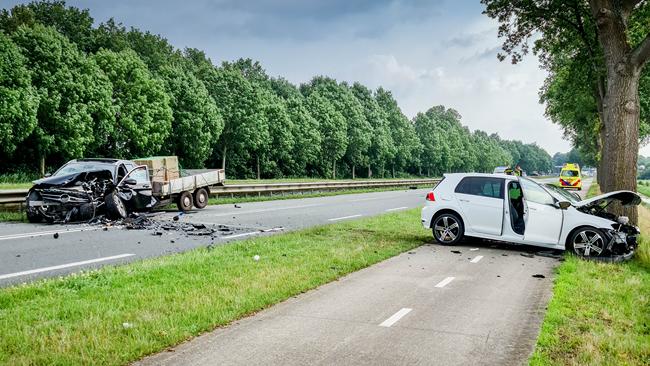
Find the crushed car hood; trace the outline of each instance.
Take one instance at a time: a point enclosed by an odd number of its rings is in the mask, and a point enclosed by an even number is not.
[[[637,193],[630,191],[623,190],[619,191],[615,191],[596,196],[589,199],[583,200],[579,202],[574,205],[576,207],[589,207],[600,206],[604,204],[608,204],[613,201],[618,201],[624,206],[635,206],[641,204],[641,197]]]
[[[74,186],[78,182],[82,182],[91,180],[95,178],[100,179],[113,180],[113,173],[109,170],[95,170],[93,171],[87,171],[66,175],[49,177],[33,181],[34,187],[36,188],[67,187]]]

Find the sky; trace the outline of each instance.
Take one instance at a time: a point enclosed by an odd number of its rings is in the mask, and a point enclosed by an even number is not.
[[[405,114],[410,117],[439,104],[456,109],[462,116],[462,123],[472,130],[480,129],[490,133],[496,132],[503,138],[520,140],[526,143],[535,142],[552,154],[571,150],[570,142],[564,139],[561,129],[544,117],[544,106],[539,104],[538,92],[547,73],[539,68],[536,56],[530,55],[517,65],[498,61],[496,56],[502,42],[497,37],[497,22],[482,14],[483,7],[478,0],[248,0],[110,0],[67,0],[68,5],[89,9],[97,25],[111,17],[124,24],[162,35],[178,48],[192,47],[204,50],[215,64],[243,57],[260,61],[270,76],[282,76],[296,84],[307,82],[315,75],[325,75],[350,83],[358,81],[372,88],[383,87],[391,90]],[[26,1],[0,0],[1,6],[7,8]]]

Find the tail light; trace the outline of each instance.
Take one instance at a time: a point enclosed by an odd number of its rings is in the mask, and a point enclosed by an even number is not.
[[[426,195],[426,200],[429,201],[435,201],[435,199],[434,192],[432,191],[430,192]]]

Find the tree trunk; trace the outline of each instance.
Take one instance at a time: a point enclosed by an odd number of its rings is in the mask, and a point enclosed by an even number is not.
[[[259,180],[261,179],[260,168],[260,162],[259,155],[256,155],[256,174],[257,180]]]
[[[40,172],[42,177],[45,176],[45,156],[41,156],[40,163]]]
[[[607,192],[618,190],[626,190],[637,191],[637,163],[639,147],[639,128],[640,108],[638,90],[640,72],[634,70],[630,72],[616,72],[608,78],[607,92],[605,100],[604,116],[605,138],[603,142],[602,165],[605,170],[604,175],[600,180],[604,183],[600,190]],[[612,206],[611,211],[616,214],[620,214],[628,216],[632,222],[637,223],[637,207],[625,209],[619,206]]]
[[[393,164],[392,169],[392,178],[395,178],[395,167]]]
[[[225,170],[226,166],[226,159],[227,147],[225,144],[222,151],[222,169]]]
[[[368,178],[372,178],[372,170],[370,164],[368,167]]]
[[[336,160],[333,160],[333,179],[336,179]]]
[[[355,177],[355,165],[352,165],[352,178],[354,181]]]

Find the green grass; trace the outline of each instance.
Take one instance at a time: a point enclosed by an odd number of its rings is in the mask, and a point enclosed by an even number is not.
[[[586,261],[570,255],[558,268],[555,280],[553,297],[548,307],[536,348],[530,360],[530,365],[647,365],[650,358],[650,241],[646,236],[650,229],[650,210],[643,206],[639,206],[639,225],[643,234],[634,259],[628,262],[615,264]],[[588,193],[588,198],[600,192],[597,184],[593,183]]]
[[[295,232],[231,243],[210,250],[202,249],[69,276],[61,279],[52,279],[0,290],[0,364],[16,365],[27,364],[62,364],[121,365],[162,350],[202,333],[224,325],[306,291],[430,241],[429,233],[420,227],[418,208],[366,219],[318,227]],[[261,255],[258,263],[252,259],[253,255]],[[133,327],[125,328],[122,323],[130,323]]]
[[[0,190],[17,189],[28,189],[34,185],[31,182],[27,183],[0,183]]]
[[[12,211],[0,211],[0,222],[27,222],[27,218],[25,213],[24,212]]]

